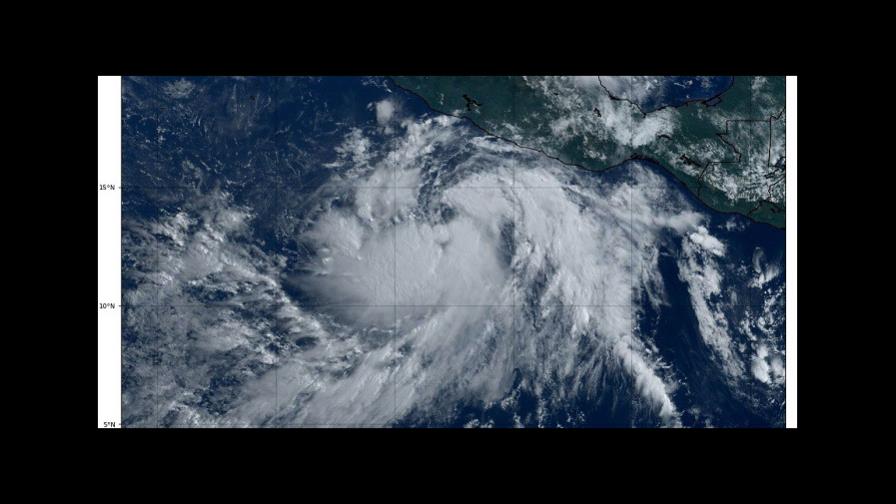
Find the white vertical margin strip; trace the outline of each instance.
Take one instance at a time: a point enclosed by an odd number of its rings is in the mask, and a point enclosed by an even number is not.
[[[797,76],[786,76],[786,83],[786,181],[786,292],[786,428],[797,428],[797,335],[797,183]]]
[[[121,93],[121,76],[98,76],[98,179],[97,183],[98,211],[98,297],[96,307],[98,311],[98,428],[121,428],[121,322],[122,318],[121,295]],[[115,303],[115,309],[99,309],[99,302]],[[115,190],[99,190],[99,184],[115,184]]]

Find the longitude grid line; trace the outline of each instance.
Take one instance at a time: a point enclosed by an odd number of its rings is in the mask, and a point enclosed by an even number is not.
[[[164,360],[165,350],[163,342],[161,325],[162,317],[162,289],[161,256],[158,240],[154,243],[152,257],[155,263],[152,270],[156,276],[155,294],[152,298],[153,302],[148,305],[141,303],[127,303],[128,308],[148,306],[153,314],[150,318],[156,319],[153,331],[155,335],[152,357],[153,397],[153,413],[155,428],[161,428],[161,388],[160,371]],[[147,191],[161,191],[166,189],[187,190],[195,190],[199,189],[185,185],[157,185],[127,184],[127,188],[135,188]],[[225,303],[173,303],[165,306],[175,307],[186,306],[207,306]],[[124,194],[125,186],[122,182],[119,187],[122,192],[122,207],[126,201]],[[126,305],[122,302],[122,314]],[[154,424],[150,420],[150,425]]]
[[[395,360],[396,356],[396,347],[398,327],[397,322],[397,231],[394,219],[393,222],[392,230],[393,238],[393,323],[392,346],[392,359]],[[397,365],[392,368],[393,410],[392,424],[393,428],[397,418]],[[397,198],[397,166],[392,164],[393,198],[393,205],[392,212],[396,214],[398,209]]]
[[[787,346],[786,321],[787,317],[786,304],[786,280],[785,283],[785,293],[784,297],[785,303],[785,312],[784,316],[785,320],[784,343],[783,345],[785,353],[785,364],[784,387],[785,394],[784,409],[785,418],[784,419],[784,428],[787,429],[787,421],[786,417],[787,405],[786,399],[787,389],[786,356]],[[786,170],[787,139],[786,128],[787,105],[786,101],[787,85],[787,75],[782,76],[785,84],[784,87],[784,113],[782,117],[785,123],[784,132],[785,170]],[[785,272],[785,281],[786,279],[787,250],[786,241],[786,232],[785,234],[784,256]],[[786,172],[785,172],[784,185],[784,191],[783,195],[785,204],[786,206],[786,195],[788,191],[787,186]],[[785,225],[786,223],[786,216],[785,218]]]
[[[629,165],[629,189],[630,231],[632,238],[630,241],[630,262],[633,261],[633,244],[632,240],[634,236],[633,229],[632,195],[634,180],[633,171],[631,165]],[[630,340],[629,357],[629,373],[633,378],[633,366],[632,357],[634,350],[633,325],[633,305],[629,312],[629,336]],[[636,386],[632,396],[633,408],[633,413],[632,426],[634,427],[636,423],[637,408],[636,399],[639,404],[640,400],[637,396],[637,389]],[[630,289],[628,294],[630,306],[634,304],[633,293],[634,279],[630,277]],[[633,87],[633,76],[629,76],[630,84],[630,98],[634,98]],[[629,144],[633,145],[633,121],[630,121],[630,135]],[[630,276],[633,277],[633,270],[630,270]]]
[[[510,339],[511,343],[510,353],[511,365],[511,375],[517,371],[517,352],[521,351],[518,331],[516,322],[517,312],[517,290],[520,284],[517,277],[518,272],[513,265],[513,259],[516,255],[518,238],[518,227],[516,206],[520,203],[516,190],[516,171],[519,165],[513,164],[511,171],[512,178],[511,183],[511,192],[512,196],[511,203],[513,225],[511,267],[511,328],[512,334]],[[516,94],[515,89],[512,92],[512,111],[514,120],[517,112]]]
[[[159,285],[161,281],[159,248],[156,242],[153,247],[152,259],[155,263],[152,270],[156,275],[156,283],[155,292],[149,305],[140,304],[128,304],[129,308],[141,306],[149,306],[151,314],[149,320],[155,319],[155,327],[153,327],[155,348],[150,348],[156,352],[151,352],[152,380],[152,414],[156,428],[160,427],[160,410],[159,405],[160,387],[159,370],[162,352],[160,327],[161,323],[160,311],[161,299],[161,289]],[[143,189],[164,189],[168,186],[147,186],[128,184],[128,188],[135,187]],[[122,208],[126,202],[123,182],[120,186],[122,197]],[[156,363],[156,355],[158,355],[160,363]],[[124,305],[122,301],[122,314],[124,311]],[[150,420],[150,426],[154,422]],[[122,218],[122,225],[125,219]],[[124,241],[121,246],[124,247]],[[124,346],[121,351],[124,352]]]
[[[278,351],[278,357],[277,362],[274,368],[274,381],[275,389],[274,393],[275,405],[274,414],[273,418],[277,418],[280,414],[279,403],[279,370],[281,366]],[[275,197],[279,199],[280,197],[280,193],[278,190]],[[299,188],[300,192],[303,188],[303,184],[302,183]],[[271,427],[279,427],[275,422]],[[299,180],[302,181],[301,177]]]
[[[756,77],[752,75],[749,79],[749,84],[748,119],[753,119],[753,83]],[[752,409],[755,402],[754,380],[750,377],[750,373],[747,373],[748,389],[750,403],[749,408]],[[753,166],[751,160],[751,148],[747,148],[747,169],[752,170]],[[753,290],[750,288],[749,293],[748,304],[752,310],[754,305],[753,298]],[[748,123],[751,129],[750,133],[750,137],[752,140],[752,133],[753,123]],[[769,127],[771,127],[771,122],[769,122]]]
[[[125,325],[124,305],[123,301],[124,297],[124,293],[120,288],[119,293],[119,304],[121,321],[119,325],[119,388],[120,392],[119,403],[119,427],[124,428],[124,420],[123,416],[124,408],[123,379],[124,359],[124,340],[123,336]],[[120,218],[118,231],[119,235],[119,264],[121,269],[122,259],[124,256],[124,245],[122,224],[125,219],[121,216],[124,204],[124,194],[121,182],[121,170],[119,170],[119,182],[120,196],[118,209]],[[123,96],[123,85],[119,80],[119,96]],[[119,167],[123,167],[123,156],[120,152]],[[119,280],[123,285],[123,273]],[[119,270],[119,275],[123,272]]]
[[[159,368],[162,362],[161,358],[162,354],[161,341],[161,318],[160,314],[161,296],[161,274],[159,244],[156,240],[155,247],[155,270],[157,277],[155,306],[154,311],[156,315],[156,325],[155,327],[157,339],[159,361],[157,365],[154,358],[153,363],[155,367],[155,388],[154,415],[156,418],[156,428],[160,427],[161,423],[159,407],[160,397],[160,389]]]

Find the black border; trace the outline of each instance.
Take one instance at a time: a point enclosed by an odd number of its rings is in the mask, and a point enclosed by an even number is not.
[[[421,52],[393,59],[397,46],[348,55],[302,53],[300,58],[278,53],[274,61],[255,56],[240,60],[226,57],[226,49],[218,57],[196,58],[194,53],[185,53],[178,57],[123,58],[97,66],[97,75],[487,75],[581,74],[652,75],[677,74],[710,75],[799,75],[799,91],[803,107],[801,128],[808,131],[830,120],[816,116],[822,108],[815,105],[816,82],[795,67],[792,49],[778,45],[780,57],[776,63],[767,59],[774,49],[760,50],[748,61],[730,47],[713,46],[710,51],[682,52],[683,56],[670,57],[670,48],[658,48],[649,56],[608,52],[606,41],[593,40],[593,52],[587,59],[581,54],[563,54],[540,48],[528,54],[524,48],[516,60],[493,48],[452,48],[423,55],[426,48],[417,48]],[[538,440],[575,446],[586,439],[602,450],[625,451],[631,442],[672,442],[685,451],[696,440],[709,446],[718,443],[720,436],[727,439],[762,437],[766,455],[774,459],[775,443],[818,427],[818,417],[810,411],[822,404],[815,379],[818,365],[826,362],[814,355],[819,346],[825,344],[824,337],[809,339],[806,335],[825,334],[824,329],[809,328],[814,322],[810,317],[799,320],[802,335],[799,362],[799,429],[671,429],[471,430],[469,435],[457,435],[454,429],[158,429],[100,429],[93,424],[95,409],[86,414],[97,431],[118,432],[129,439],[154,437],[156,432],[167,432],[176,437],[189,431],[193,440],[205,439],[215,444],[225,437],[259,440],[270,433],[280,438],[287,434],[299,435],[305,443],[312,440],[327,444],[339,438],[356,439],[361,437],[391,444],[395,439],[417,444],[421,436],[431,440],[468,438],[474,444],[486,443],[501,445],[512,452],[520,450],[518,443]],[[815,166],[814,154],[804,140],[800,199],[805,217],[798,226],[804,283],[800,293],[802,306],[820,306],[809,299],[825,292],[809,287],[805,279],[812,276],[812,237],[829,236],[824,218],[815,218],[824,205],[816,205],[822,193],[812,187],[818,182],[810,167]],[[124,439],[115,434],[97,434],[102,439]],[[82,144],[92,146],[92,140],[85,138]],[[814,138],[810,132],[802,138]],[[87,345],[94,356],[93,345]],[[85,388],[91,394],[93,386]]]

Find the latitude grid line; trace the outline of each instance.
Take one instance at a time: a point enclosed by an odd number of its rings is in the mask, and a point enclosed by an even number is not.
[[[509,304],[453,304],[447,303],[445,304],[332,304],[310,305],[298,304],[293,306],[301,308],[387,308],[391,307],[412,308],[422,308],[443,307],[447,308],[500,307],[510,308],[519,305]],[[222,308],[231,307],[239,307],[237,303],[215,302],[207,303],[167,303],[153,304],[137,303],[122,305],[131,308],[137,308],[161,306],[168,307],[218,307]],[[632,304],[594,304],[572,303],[541,303],[540,306],[556,307],[577,307],[630,308]]]
[[[325,428],[329,427],[346,428],[385,428],[389,426],[385,424],[363,423],[281,423],[269,425],[265,425],[243,422],[235,422],[231,423],[227,422],[222,423],[200,422],[195,424],[178,423],[168,424],[166,428],[174,427],[177,428],[256,428],[275,429],[285,427],[308,427]]]
[[[572,187],[583,187],[582,185],[571,182],[554,185],[527,185],[515,182],[515,175],[511,184],[501,185],[475,185],[471,186],[455,185],[450,187],[454,189],[508,189],[516,187],[524,189],[562,189]],[[208,189],[184,184],[180,185],[171,185],[169,184],[161,185],[127,184],[127,189],[159,190],[166,189],[173,189],[194,191],[204,195]],[[421,186],[402,186],[398,185],[372,186],[350,184],[347,186],[356,189],[397,189],[418,190]],[[123,184],[119,189],[122,191],[126,190]],[[592,173],[599,174],[604,172],[594,172]]]

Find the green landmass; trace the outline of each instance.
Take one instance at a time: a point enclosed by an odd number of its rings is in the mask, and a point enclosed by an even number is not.
[[[433,109],[452,115],[468,118],[490,133],[585,169],[606,170],[634,157],[650,159],[667,169],[710,207],[720,211],[739,213],[780,228],[785,225],[785,113],[785,77],[735,77],[732,86],[716,98],[653,111],[642,111],[632,98],[641,84],[638,77],[524,77],[518,76],[422,77],[393,77],[396,84],[424,98]]]

